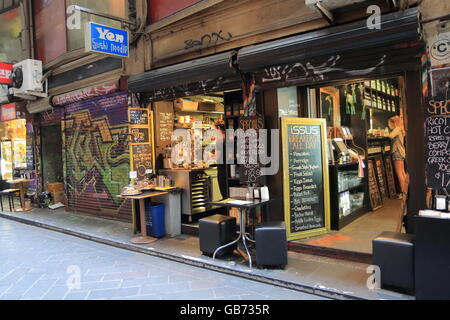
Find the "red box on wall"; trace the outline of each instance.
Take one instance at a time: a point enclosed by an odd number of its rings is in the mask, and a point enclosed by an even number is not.
[[[1,113],[0,120],[3,121],[15,120],[17,116],[16,113],[16,103],[9,103],[11,104],[6,104],[1,107]]]
[[[0,84],[12,85],[12,81],[11,74],[13,69],[13,65],[12,64],[0,62]]]

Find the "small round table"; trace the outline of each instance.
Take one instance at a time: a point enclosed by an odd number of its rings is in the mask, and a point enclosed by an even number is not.
[[[8,180],[7,183],[13,185],[17,185],[17,187],[20,191],[20,198],[21,208],[15,210],[15,212],[27,212],[32,210],[32,208],[26,208],[25,203],[25,193],[28,187],[27,184],[33,181],[32,179],[14,179],[12,180]]]

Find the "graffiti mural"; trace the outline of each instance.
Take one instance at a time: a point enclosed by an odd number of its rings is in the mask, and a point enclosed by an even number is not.
[[[131,201],[124,201],[116,197],[124,186],[130,183],[128,179],[130,164],[129,155],[127,115],[128,98],[126,93],[117,93],[67,105],[65,109],[65,119],[63,125],[64,158],[66,189],[69,209],[82,213],[92,213],[127,220],[131,220]]]

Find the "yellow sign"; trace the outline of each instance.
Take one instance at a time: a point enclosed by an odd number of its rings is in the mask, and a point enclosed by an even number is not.
[[[328,160],[326,150],[326,119],[292,118],[282,118],[283,176],[283,184],[285,219],[287,227],[287,240],[296,240],[326,233],[330,231],[330,211],[329,188]]]

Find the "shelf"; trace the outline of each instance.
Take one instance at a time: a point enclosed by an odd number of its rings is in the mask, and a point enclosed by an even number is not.
[[[365,187],[366,183],[364,182],[356,186],[349,188],[346,189],[342,191],[339,191],[338,194],[339,194],[350,191],[356,190],[362,188],[360,187]]]
[[[216,114],[223,115],[224,113],[225,112],[215,111],[209,111],[191,110],[175,110],[175,113],[189,113],[206,114]]]
[[[331,164],[330,166],[338,167],[339,168],[352,166],[357,165],[359,165],[359,162],[348,162],[350,163],[336,164]]]

